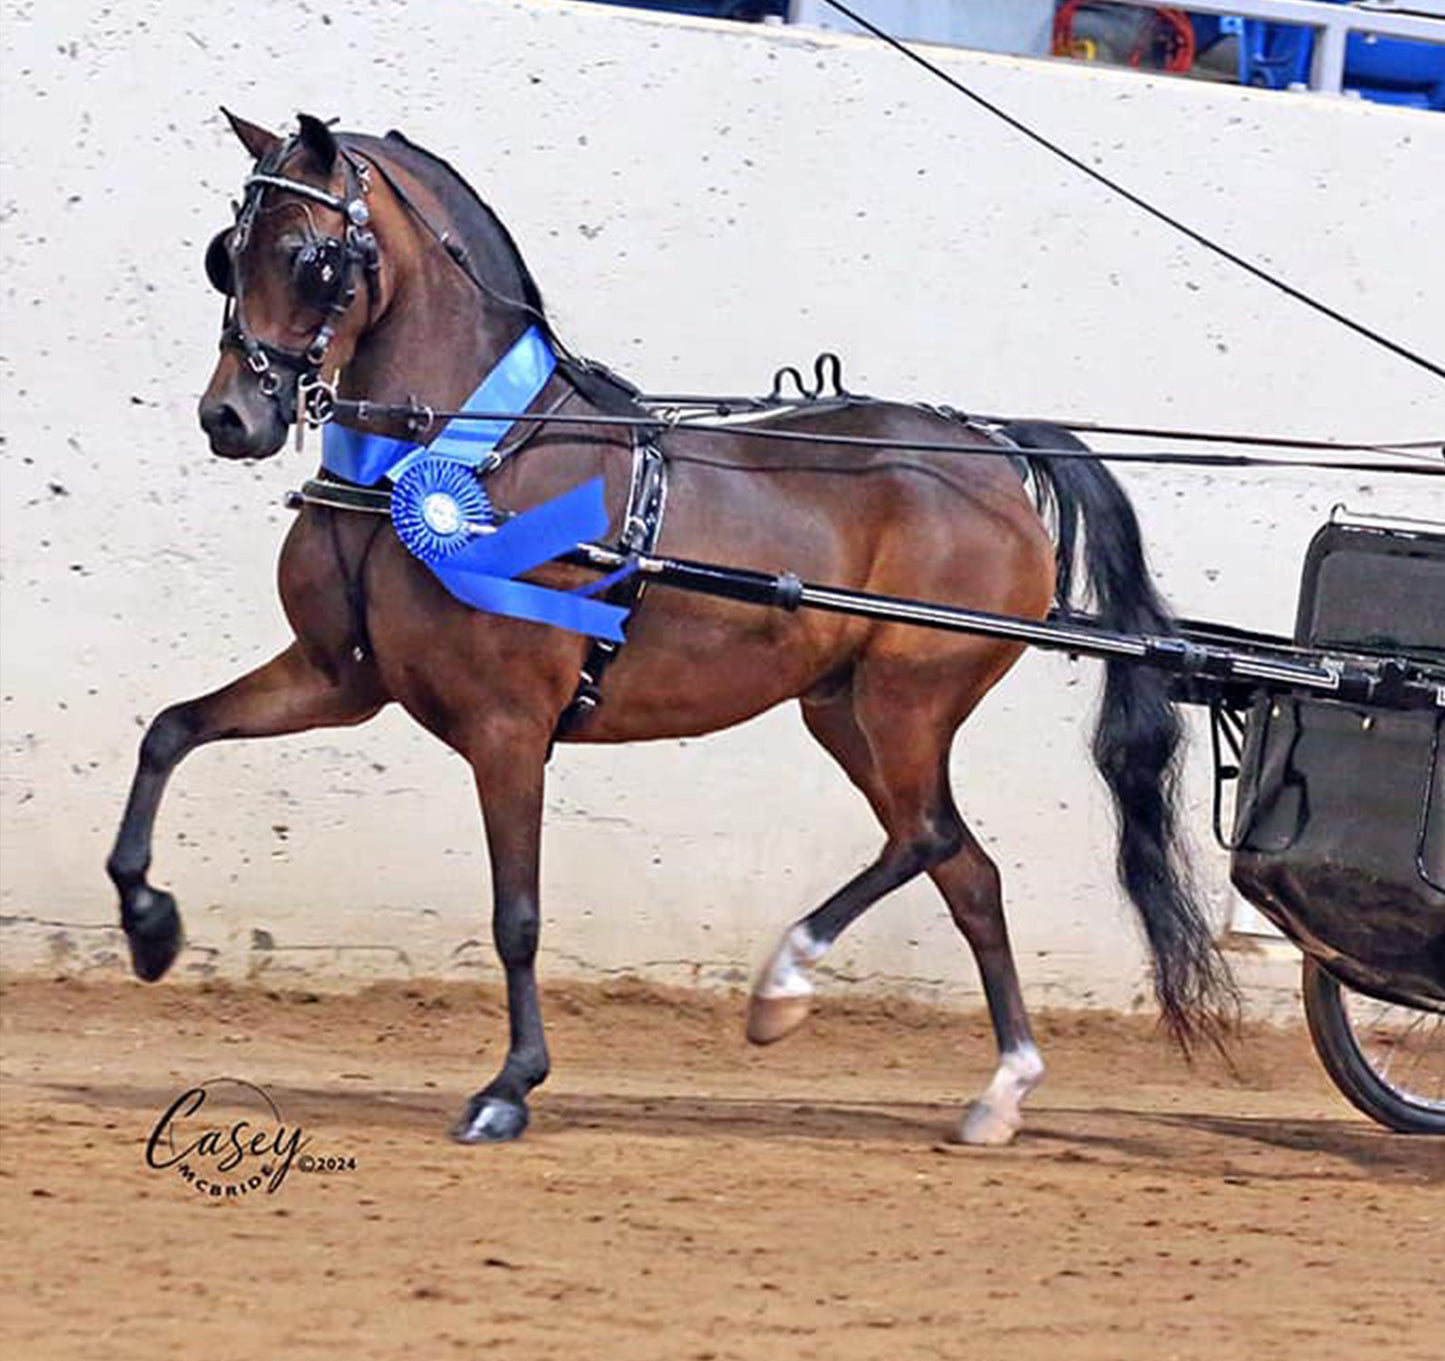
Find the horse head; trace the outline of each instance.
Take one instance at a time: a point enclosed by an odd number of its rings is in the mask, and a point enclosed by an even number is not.
[[[232,224],[211,240],[204,262],[210,282],[226,299],[219,358],[199,405],[199,419],[215,454],[229,458],[266,458],[279,451],[307,383],[335,381],[384,307],[382,270],[375,236],[369,165],[317,118],[302,114],[297,133],[288,140],[226,112],[232,129],[255,160]]]
[[[460,403],[530,325],[555,344],[538,289],[506,227],[451,166],[394,131],[382,137],[335,133],[320,119],[302,114],[297,133],[287,140],[227,112],[229,123],[254,160],[231,226],[212,239],[204,259],[210,281],[226,298],[220,357],[198,409],[214,453],[231,458],[266,458],[277,452],[315,387],[377,404],[420,401],[437,410]],[[384,419],[370,428],[387,434]]]

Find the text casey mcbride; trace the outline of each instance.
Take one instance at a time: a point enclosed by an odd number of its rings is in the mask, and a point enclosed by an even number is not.
[[[299,1126],[290,1129],[278,1122],[273,1129],[241,1118],[228,1125],[207,1127],[178,1148],[173,1128],[179,1121],[192,1120],[205,1104],[206,1090],[197,1086],[180,1094],[158,1121],[146,1145],[145,1162],[155,1170],[176,1169],[179,1175],[199,1192],[215,1197],[240,1197],[265,1186],[267,1194],[274,1194],[283,1184],[294,1162],[308,1143]]]

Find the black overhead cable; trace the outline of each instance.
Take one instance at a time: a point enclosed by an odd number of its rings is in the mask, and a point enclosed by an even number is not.
[[[1438,377],[1445,380],[1445,368],[1296,288],[1167,213],[1094,168],[964,84],[924,56],[838,0],[825,0],[826,4],[1023,135],[1137,207],[1264,282],[1371,341]]]

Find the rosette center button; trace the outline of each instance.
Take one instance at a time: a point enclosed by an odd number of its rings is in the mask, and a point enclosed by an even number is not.
[[[449,536],[456,534],[463,528],[463,517],[461,508],[455,498],[447,493],[438,491],[425,495],[421,508],[422,516],[429,529],[438,535]]]

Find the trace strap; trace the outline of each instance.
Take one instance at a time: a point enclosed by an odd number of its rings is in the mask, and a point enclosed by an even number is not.
[[[621,642],[626,608],[511,579],[606,534],[609,524],[600,477],[494,526],[491,504],[476,477],[496,466],[495,449],[514,422],[495,420],[458,425],[449,421],[427,445],[330,424],[324,428],[322,465],[329,473],[366,487],[390,480],[393,525],[405,546],[433,573],[450,594],[473,608]],[[464,405],[463,411],[524,410],[535,400],[556,369],[556,358],[539,329],[533,325],[515,342]]]

